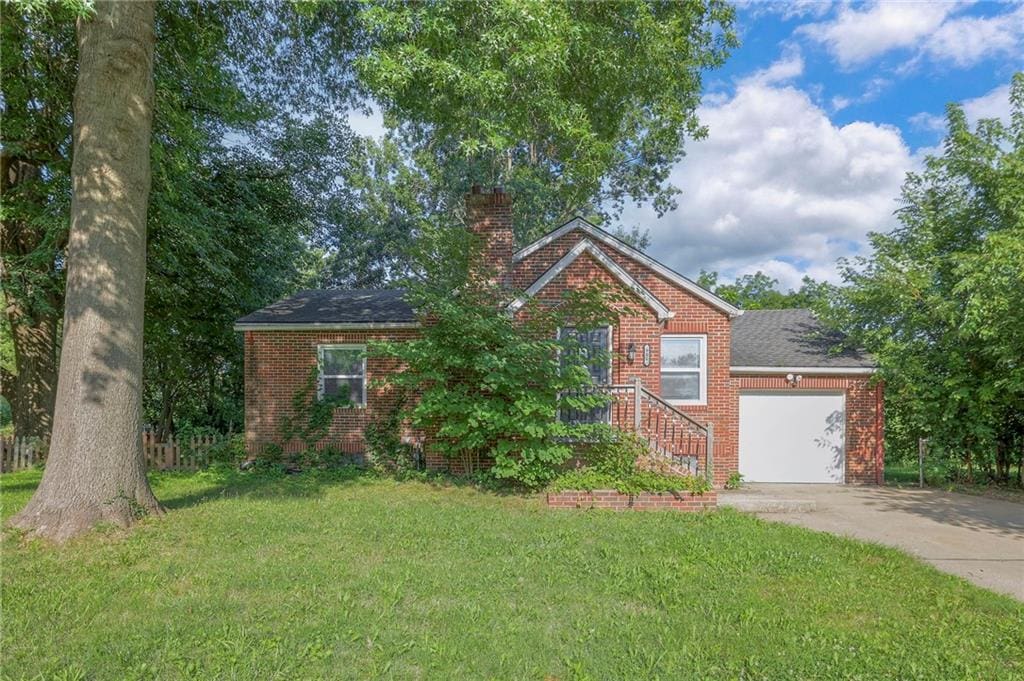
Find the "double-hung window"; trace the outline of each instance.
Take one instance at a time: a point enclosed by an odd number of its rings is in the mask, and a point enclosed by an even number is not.
[[[707,337],[703,335],[663,335],[661,339],[661,397],[670,403],[677,404],[701,405],[707,403]]]
[[[319,399],[334,397],[347,399],[353,406],[366,406],[366,347],[362,345],[319,345],[318,350],[319,380],[318,391]]]

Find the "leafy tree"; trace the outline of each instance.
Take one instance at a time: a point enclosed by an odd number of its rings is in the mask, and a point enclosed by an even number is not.
[[[718,272],[710,272],[702,270],[697,280],[699,285],[742,309],[754,310],[759,309],[810,308],[816,307],[827,299],[832,286],[825,282],[818,282],[808,276],[804,277],[800,289],[783,292],[778,289],[779,281],[759,271],[754,274],[741,275],[731,284],[718,283]]]
[[[913,452],[917,436],[931,440],[932,450],[963,466],[970,478],[978,465],[1000,480],[1009,477],[1010,462],[1024,456],[1024,423],[1021,416],[1024,399],[1024,319],[1019,306],[1024,300],[1024,76],[1016,74],[1011,87],[1011,121],[983,120],[972,130],[961,107],[952,104],[947,108],[948,132],[941,155],[927,158],[922,172],[909,174],[903,188],[899,227],[889,234],[872,234],[873,255],[844,264],[843,275],[849,286],[835,290],[831,320],[877,357],[887,384],[887,416],[900,427],[888,439],[897,456]]]
[[[12,349],[13,361],[0,369],[4,396],[10,402],[16,433],[26,436],[49,436],[56,391],[60,318],[63,312],[64,250],[67,243],[70,194],[71,126],[71,99],[74,87],[77,48],[74,29],[75,10],[60,5],[32,13],[7,6],[0,27],[0,63],[3,124],[0,128],[0,188],[4,197],[0,212],[0,268],[5,306],[4,340]]]
[[[332,134],[327,141],[318,133],[328,127],[318,114],[347,106],[352,92],[348,52],[341,45],[352,31],[353,7],[341,4],[298,8],[289,4],[161,2],[156,6],[155,93],[146,288],[155,304],[146,307],[147,414],[168,425],[174,417],[160,419],[166,408],[182,410],[206,425],[223,426],[239,408],[241,348],[236,337],[226,355],[231,320],[278,297],[294,284],[293,269],[320,270],[294,242],[310,239],[329,190],[331,159],[347,159],[354,138],[342,121],[331,121]],[[0,55],[4,124],[0,133],[4,185],[2,265],[7,329],[3,339],[13,345],[14,362],[4,366],[3,394],[14,406],[15,430],[22,435],[49,435],[59,352],[70,198],[71,100],[76,71],[75,8],[43,4],[31,11],[23,5],[6,8]],[[168,367],[165,385],[151,386],[149,380],[160,365]],[[218,342],[183,344],[176,339],[197,338],[212,332]],[[224,171],[236,163],[247,168],[228,183]],[[221,291],[209,285],[211,271],[221,276]],[[226,272],[243,272],[229,287],[223,279]],[[287,238],[280,228],[284,221],[293,226]],[[222,367],[217,377],[209,374],[212,366]],[[203,390],[194,389],[202,376]],[[181,397],[202,395],[187,402]]]
[[[386,272],[407,270],[415,263],[399,246],[411,242],[428,220],[436,227],[462,223],[462,195],[471,184],[501,185],[516,196],[514,226],[518,243],[526,243],[577,212],[599,223],[610,224],[629,201],[651,201],[659,213],[672,209],[678,189],[669,184],[669,170],[683,155],[685,139],[699,139],[707,133],[696,117],[703,70],[719,66],[734,43],[732,9],[723,2],[656,3],[637,0],[617,3],[368,3],[359,15],[368,43],[354,62],[362,84],[383,112],[390,134],[384,146],[371,150],[375,159],[366,179],[376,190],[363,192],[349,206],[367,217],[335,222],[340,235],[327,235],[326,244],[357,242],[359,232],[346,226],[368,224],[389,265],[365,280],[366,268],[359,258],[337,260],[329,271],[330,282],[379,280]],[[646,233],[634,228],[619,234],[642,248],[647,243]]]
[[[597,288],[567,294],[558,305],[544,305],[532,300],[514,317],[507,312],[503,301],[510,301],[510,292],[482,282],[487,278],[467,278],[467,269],[477,245],[469,235],[443,234],[434,249],[421,246],[419,252],[427,278],[413,285],[409,295],[424,323],[420,338],[406,341],[374,343],[369,352],[398,360],[406,369],[388,377],[387,382],[401,394],[415,393],[417,399],[408,401],[402,415],[415,427],[427,433],[430,448],[461,465],[463,472],[472,474],[485,459],[494,459],[490,475],[533,488],[548,482],[573,452],[571,440],[585,435],[592,426],[566,423],[557,418],[560,409],[588,410],[606,403],[605,397],[585,391],[592,381],[584,362],[601,358],[584,358],[573,340],[560,341],[556,332],[559,327],[591,328],[610,323],[617,317],[617,297]]]
[[[146,421],[155,425],[161,439],[182,426],[238,431],[242,423],[242,350],[232,322],[238,317],[290,292],[302,277],[301,267],[307,254],[303,236],[310,233],[306,206],[297,199],[287,178],[250,153],[224,151],[208,162],[198,158],[187,178],[163,177],[156,181],[187,183],[183,191],[163,193],[153,201],[150,223],[153,235],[149,245],[150,265],[147,278],[145,356]]]
[[[293,176],[265,170],[273,165],[273,151],[284,149],[304,111],[292,106],[268,107],[273,97],[292,97],[304,106],[321,106],[349,89],[349,80],[295,79],[293,59],[318,74],[317,48],[345,31],[346,6],[320,8],[330,20],[308,26],[299,13],[294,24],[283,20],[294,6],[161,2],[154,13],[148,35],[157,34],[159,47],[149,59],[155,79],[154,145],[141,145],[157,190],[143,209],[136,205],[132,223],[118,223],[131,233],[152,209],[149,278],[159,302],[162,283],[179,295],[201,292],[206,296],[204,315],[219,325],[258,304],[252,294],[279,295],[282,275],[295,265],[274,259],[294,257],[305,220],[283,218],[295,198],[282,196],[282,180],[289,194],[298,195]],[[34,374],[19,344],[22,328],[55,328],[62,306],[66,261],[75,262],[64,250],[67,228],[60,226],[70,192],[68,167],[73,73],[83,78],[84,53],[77,53],[69,11],[48,7],[41,13],[23,10],[4,37],[5,54],[38,54],[24,78],[4,78],[5,119],[16,123],[4,126],[5,165],[17,161],[25,171],[4,176],[17,178],[15,210],[4,213],[4,237],[23,238],[17,249],[4,249],[5,293],[18,379]],[[103,517],[126,524],[135,510],[157,508],[144,482],[138,484],[125,429],[129,420],[138,435],[140,409],[123,405],[92,417],[83,409],[75,410],[76,418],[57,423],[50,464],[36,500],[17,521],[63,539]],[[92,361],[109,357],[110,374],[132,387],[118,392],[127,400],[133,389],[141,394],[141,347],[135,347],[135,305],[142,314],[142,286],[119,300],[126,313],[103,318],[107,325],[88,323],[85,342],[63,353],[71,371],[101,390],[105,373],[90,365],[82,350],[100,331],[119,348],[93,348]],[[174,305],[152,307],[151,329],[166,334],[149,343],[156,360],[169,360],[170,381],[181,380],[177,359],[194,362],[188,372],[240,364],[237,340],[231,361],[224,361],[224,343],[186,343],[182,339],[195,339],[200,322],[180,299]],[[251,160],[244,170],[258,172],[245,183],[218,180],[214,170],[238,161],[221,142],[233,138],[259,155],[262,166]],[[117,254],[115,263],[133,274],[116,277],[119,285],[134,286],[134,265],[146,262],[144,250],[136,261],[134,252]],[[249,265],[251,277],[237,276],[229,284],[249,283],[250,289],[234,297],[223,293],[231,268]],[[85,259],[79,275],[96,283],[111,272],[102,261]],[[67,321],[110,304],[80,295],[79,302],[86,310],[66,308]],[[29,347],[42,359],[56,354],[56,332]],[[201,218],[224,217],[209,208],[224,198],[223,205],[242,198],[229,219],[209,222]],[[108,495],[114,482],[122,483],[117,503],[97,510],[96,495]],[[209,276],[179,284],[183,278],[202,273],[219,275],[222,290],[213,290]],[[280,184],[272,192],[256,189],[262,175]],[[110,455],[106,466],[88,464],[88,456]],[[241,190],[235,197],[207,196],[207,191]],[[17,56],[3,63],[5,73],[18,71]],[[29,392],[15,387],[11,400],[20,402]],[[94,473],[70,483],[81,466]],[[108,242],[102,242],[102,258],[114,257]],[[332,52],[332,64],[345,62],[345,53]],[[290,221],[293,225],[282,241],[280,224]],[[102,5],[104,12],[123,17],[120,9]],[[30,307],[36,318],[10,311]],[[311,161],[305,157],[287,168],[300,168]],[[46,382],[36,379],[31,388],[42,391]],[[76,109],[75,124],[90,111]],[[147,166],[144,185],[148,194],[151,176]],[[115,438],[120,449],[109,447],[105,438]],[[134,248],[139,242],[126,240],[120,246]],[[81,418],[89,419],[90,428],[79,428]],[[228,316],[229,305],[245,306]],[[47,522],[55,513],[63,524]],[[36,90],[24,95],[27,83]],[[94,285],[93,296],[105,293]],[[110,203],[96,195],[87,199]]]

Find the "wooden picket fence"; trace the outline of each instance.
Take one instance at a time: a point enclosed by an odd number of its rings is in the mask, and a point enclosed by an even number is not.
[[[194,471],[206,467],[209,463],[209,454],[211,449],[232,435],[210,435],[194,436],[186,440],[179,440],[173,437],[165,442],[158,442],[154,432],[148,430],[143,432],[143,451],[148,468],[159,470],[173,470]],[[49,443],[45,438],[21,437],[2,437],[0,441],[0,472],[11,472],[27,469],[44,462]]]
[[[48,447],[48,440],[34,437],[0,437],[0,472],[11,472],[30,468],[43,461]]]

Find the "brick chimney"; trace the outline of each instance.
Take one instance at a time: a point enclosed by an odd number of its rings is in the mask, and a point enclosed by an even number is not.
[[[513,245],[514,241],[512,227],[511,198],[501,187],[494,187],[490,193],[475,184],[465,198],[468,229],[480,239],[481,249],[480,262],[471,264],[474,274],[478,273],[487,281],[507,288],[511,287]]]

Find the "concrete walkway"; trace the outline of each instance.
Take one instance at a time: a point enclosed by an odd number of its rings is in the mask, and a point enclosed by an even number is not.
[[[1011,595],[1024,602],[1024,504],[936,490],[821,485],[747,484],[741,490],[720,493],[720,505],[732,505],[757,514],[767,520],[779,521],[900,548],[946,572],[961,576],[980,586]]]

